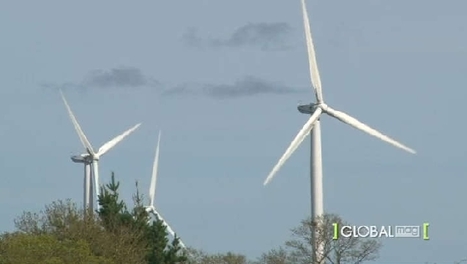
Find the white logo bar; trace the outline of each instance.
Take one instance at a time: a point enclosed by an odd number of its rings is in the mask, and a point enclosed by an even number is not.
[[[395,226],[395,237],[415,238],[419,238],[420,236],[420,226]]]

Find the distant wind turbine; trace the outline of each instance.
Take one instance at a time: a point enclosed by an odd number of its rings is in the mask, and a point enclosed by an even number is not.
[[[317,217],[323,215],[323,194],[321,144],[320,115],[324,113],[339,120],[340,121],[380,139],[394,146],[402,149],[410,153],[415,154],[416,152],[412,149],[383,134],[343,112],[333,109],[324,102],[321,85],[320,77],[316,60],[310,25],[306,8],[305,0],[301,0],[302,11],[309,62],[311,80],[317,102],[305,105],[299,105],[298,109],[300,113],[312,115],[302,128],[272,170],[266,179],[264,185],[268,184],[288,159],[310,133],[312,131],[311,144],[311,172],[310,176],[311,180],[311,218],[315,221]],[[312,246],[313,244],[314,260],[318,263],[323,263],[324,246],[323,242],[319,243],[313,237]],[[316,237],[316,232],[313,236]]]
[[[150,202],[148,206],[145,206],[147,212],[152,214],[158,219],[163,222],[169,234],[175,239],[176,235],[172,228],[169,225],[163,218],[159,212],[156,209],[154,204],[156,187],[157,177],[158,172],[159,154],[160,144],[161,132],[159,132],[158,139],[153,167],[152,175],[151,180],[149,191],[149,196]],[[181,247],[185,249],[187,248],[179,237],[179,242]]]
[[[84,163],[85,170],[84,177],[84,206],[85,212],[88,210],[93,211],[93,189],[95,189],[96,204],[96,208],[99,209],[98,199],[99,193],[99,177],[98,164],[100,157],[106,153],[134,131],[142,124],[140,123],[104,144],[95,152],[93,147],[86,137],[74,115],[62,91],[60,89],[60,94],[68,112],[68,114],[81,141],[87,153],[70,157],[74,163]],[[94,185],[93,187],[92,178],[94,178]]]

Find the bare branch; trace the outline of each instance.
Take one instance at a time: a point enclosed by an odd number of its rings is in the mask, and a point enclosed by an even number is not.
[[[301,222],[301,225],[292,229],[293,239],[284,243],[291,251],[291,255],[294,259],[296,263],[312,263],[312,239],[315,234],[317,243],[324,243],[324,249],[323,258],[315,261],[320,264],[323,259],[332,264],[342,264],[346,263],[353,264],[359,264],[368,261],[374,260],[378,258],[379,251],[382,245],[380,242],[374,239],[353,237],[333,239],[334,233],[333,223],[337,223],[340,225],[348,225],[339,216],[331,214],[325,214],[314,221],[310,218]]]

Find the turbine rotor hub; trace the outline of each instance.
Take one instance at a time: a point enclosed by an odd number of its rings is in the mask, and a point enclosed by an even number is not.
[[[328,108],[328,105],[323,102],[320,103],[315,106],[320,108],[325,112],[326,112]]]

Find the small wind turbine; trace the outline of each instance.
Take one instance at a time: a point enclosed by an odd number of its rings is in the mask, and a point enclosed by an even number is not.
[[[324,102],[321,85],[320,77],[317,64],[308,16],[306,8],[305,0],[301,0],[302,11],[309,62],[311,80],[317,102],[305,105],[299,105],[298,109],[300,113],[312,115],[291,143],[276,165],[274,167],[266,179],[264,185],[268,184],[283,165],[309,134],[312,132],[311,143],[311,204],[311,216],[313,221],[324,213],[323,205],[322,167],[320,117],[322,113],[324,113],[339,120],[340,121],[380,139],[394,146],[402,149],[413,154],[417,153],[412,149],[383,134],[343,112],[334,109],[330,107]],[[323,263],[324,244],[316,241],[313,236],[312,245],[313,245],[314,261]]]
[[[84,177],[84,209],[87,210],[93,211],[93,188],[95,189],[97,208],[99,210],[99,205],[97,200],[99,195],[99,177],[98,164],[100,157],[111,149],[140,126],[142,124],[140,123],[104,144],[95,152],[92,146],[86,137],[74,115],[62,91],[60,90],[61,97],[67,109],[69,116],[80,139],[80,140],[87,152],[87,153],[70,157],[74,163],[84,163],[85,170]],[[94,178],[94,185],[93,187],[92,178]],[[92,173],[90,172],[92,167]]]
[[[152,214],[158,219],[163,222],[164,226],[165,225],[168,232],[174,239],[176,236],[175,232],[173,230],[163,218],[160,213],[156,210],[154,203],[156,186],[157,176],[158,171],[159,153],[160,144],[161,132],[159,132],[158,139],[153,167],[152,175],[151,180],[149,191],[149,197],[150,201],[148,206],[145,207],[147,212]],[[185,249],[186,249],[186,247],[179,237],[179,242],[181,247]]]

